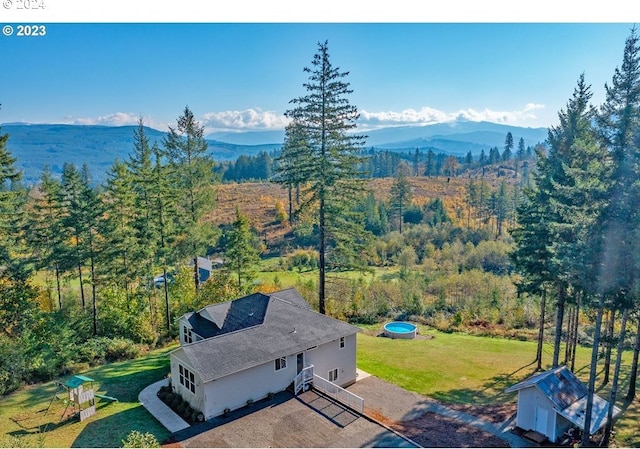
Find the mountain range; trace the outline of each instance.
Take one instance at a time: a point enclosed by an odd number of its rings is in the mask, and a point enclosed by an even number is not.
[[[61,174],[64,162],[71,162],[79,167],[86,163],[92,176],[92,181],[99,184],[105,181],[109,169],[116,159],[126,160],[133,149],[133,137],[136,126],[117,126],[7,123],[1,125],[0,133],[9,135],[8,148],[17,160],[17,166],[24,172],[24,179],[27,184],[37,183],[45,165],[49,165],[55,174]],[[507,133],[511,131],[516,148],[521,137],[527,147],[546,141],[548,128],[527,128],[484,122],[457,121],[423,126],[405,126],[384,128],[360,133],[366,135],[366,147],[394,151],[413,151],[417,148],[461,156],[470,152],[476,157],[483,149],[487,152],[493,146],[503,149]],[[284,140],[284,131],[248,131],[232,133],[215,132],[206,136],[211,154],[216,161],[234,160],[241,155],[255,155],[262,151],[271,152],[280,148]],[[151,143],[162,145],[166,132],[146,127],[145,131]]]

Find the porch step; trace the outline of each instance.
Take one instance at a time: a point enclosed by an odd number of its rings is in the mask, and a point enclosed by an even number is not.
[[[544,435],[538,432],[533,430],[529,430],[529,431],[524,432],[522,436],[525,438],[538,444],[542,444],[543,443],[547,440],[547,436]]]

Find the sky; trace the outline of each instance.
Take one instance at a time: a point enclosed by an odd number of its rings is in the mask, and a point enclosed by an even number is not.
[[[591,87],[595,106],[603,102],[605,82],[610,84],[615,68],[621,66],[625,41],[631,32],[634,22],[527,22],[507,16],[496,22],[476,21],[475,16],[464,16],[462,21],[420,19],[386,22],[366,13],[363,20],[354,20],[348,14],[339,20],[318,22],[291,15],[296,20],[280,21],[289,15],[273,13],[263,21],[231,21],[243,11],[200,14],[194,10],[179,24],[180,15],[132,17],[113,21],[109,8],[93,10],[89,15],[42,15],[45,9],[54,10],[56,0],[31,0],[51,3],[27,17],[32,11],[18,11],[16,1],[23,5],[27,0],[9,0],[11,8],[0,8],[0,25],[13,27],[13,35],[0,35],[0,123],[20,122],[119,125],[135,124],[141,116],[147,125],[163,130],[175,124],[187,105],[208,132],[220,131],[282,130],[287,122],[284,115],[292,99],[304,95],[308,74],[302,69],[309,67],[320,42],[328,42],[331,64],[349,73],[345,79],[353,90],[348,99],[360,112],[359,129],[368,130],[385,126],[422,125],[456,119],[481,120],[526,127],[547,127],[557,123],[558,112],[565,107],[582,72]],[[17,36],[19,28],[26,23],[44,26],[44,36]]]

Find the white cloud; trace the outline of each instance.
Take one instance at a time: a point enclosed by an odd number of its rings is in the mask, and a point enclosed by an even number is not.
[[[425,125],[453,121],[459,119],[474,121],[483,121],[520,126],[528,126],[538,118],[537,112],[544,109],[544,105],[529,103],[519,110],[513,111],[496,111],[489,109],[478,110],[471,108],[450,112],[442,111],[426,106],[418,110],[410,108],[399,111],[390,111],[372,112],[365,110],[360,110],[360,117],[358,124],[360,129],[373,129],[391,126],[414,125]],[[236,110],[205,113],[199,120],[201,125],[205,127],[206,134],[216,131],[224,131],[283,130],[289,121],[285,116],[271,111],[264,111],[258,108],[250,108],[243,110]],[[64,118],[63,123],[75,124],[117,126],[136,125],[141,115],[129,112],[116,112],[94,118],[68,116]],[[143,116],[144,125],[163,131],[168,130],[168,125],[175,126],[175,123],[166,123],[157,121],[150,117]]]
[[[263,111],[260,109],[246,109],[242,111],[233,111],[211,112],[204,114],[202,124],[208,132],[217,131],[238,131],[261,130],[283,130],[289,121],[285,116],[269,111]]]
[[[141,115],[128,112],[116,112],[114,113],[101,116],[95,118],[67,116],[63,120],[64,123],[81,125],[93,125],[116,126],[137,125]],[[142,116],[144,125],[159,130],[168,130],[168,124],[158,122],[149,117]]]
[[[394,111],[374,112],[361,110],[360,123],[365,128],[375,128],[387,126],[418,125],[425,125],[462,119],[472,121],[487,121],[497,123],[524,126],[529,122],[538,118],[536,114],[537,110],[544,109],[544,105],[529,103],[523,109],[514,111],[494,111],[489,109],[477,110],[472,108],[449,112],[442,111],[428,107],[424,107],[419,110],[411,109],[406,109],[399,112]]]

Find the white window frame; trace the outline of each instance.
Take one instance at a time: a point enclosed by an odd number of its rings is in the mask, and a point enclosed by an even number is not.
[[[280,357],[274,361],[274,367],[275,371],[279,371],[287,368],[287,360],[286,356],[284,357]]]
[[[195,395],[195,375],[192,371],[180,364],[178,364],[179,368],[179,383],[188,390]]]
[[[191,328],[189,328],[185,325],[184,327],[183,325],[184,340],[186,344],[194,343],[193,342],[193,333]]]
[[[339,342],[339,348],[341,349],[345,348],[346,344],[346,342],[345,337],[340,337]]]
[[[331,369],[328,373],[327,379],[331,382],[335,383],[338,380],[339,376],[339,369],[337,368]]]

